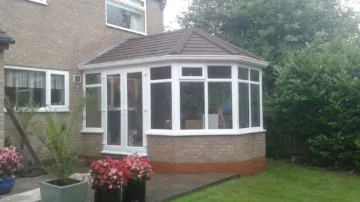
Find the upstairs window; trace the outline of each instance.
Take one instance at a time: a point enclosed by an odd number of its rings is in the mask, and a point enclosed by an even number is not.
[[[145,0],[106,0],[106,23],[108,26],[134,32],[142,34],[146,33],[145,13],[146,7]]]

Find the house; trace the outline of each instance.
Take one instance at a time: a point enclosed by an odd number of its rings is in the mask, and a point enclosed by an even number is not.
[[[269,64],[259,57],[199,29],[191,28],[163,33],[162,16],[163,3],[153,0],[140,0],[72,1],[68,0],[50,1],[36,0],[40,5],[28,0],[16,1],[6,0],[7,11],[14,7],[21,10],[21,15],[11,12],[0,13],[0,26],[17,39],[17,45],[9,51],[9,57],[5,57],[5,93],[16,100],[24,93],[30,97],[29,102],[38,101],[58,112],[71,110],[71,103],[85,93],[94,95],[95,101],[87,105],[84,114],[83,125],[79,127],[79,134],[75,141],[82,141],[84,149],[83,156],[90,159],[105,155],[122,155],[136,152],[148,156],[156,172],[173,173],[212,172],[237,172],[244,176],[262,171],[265,167],[265,132],[263,128],[262,107],[262,70]],[[5,124],[5,134],[14,132],[10,124]],[[42,158],[46,158],[46,152],[41,152]],[[22,82],[24,75],[28,80]],[[24,13],[30,16],[24,19]],[[10,18],[14,24],[8,23]]]
[[[0,71],[1,69],[0,77],[0,81],[4,81],[4,58],[5,50],[8,50],[10,44],[14,44],[15,42],[15,40],[8,35],[2,30],[0,28]],[[0,112],[0,147],[3,147],[4,145],[5,140],[4,135],[4,108],[2,108]],[[3,97],[4,95],[4,88],[1,88],[0,93],[0,97]],[[0,99],[0,105],[4,105],[4,100],[2,99]],[[1,82],[1,85],[3,85],[3,82]]]

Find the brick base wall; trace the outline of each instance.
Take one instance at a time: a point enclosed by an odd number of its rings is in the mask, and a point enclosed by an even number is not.
[[[170,173],[183,173],[206,172],[227,172],[240,173],[241,176],[248,176],[263,171],[266,165],[265,150],[265,133],[255,133],[246,135],[232,136],[223,135],[219,136],[200,136],[180,137],[158,136],[150,135],[147,137],[148,141],[148,157],[151,162],[155,172]]]

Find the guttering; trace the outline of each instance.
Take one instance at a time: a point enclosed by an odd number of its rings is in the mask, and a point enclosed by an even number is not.
[[[186,62],[193,61],[228,61],[237,62],[261,68],[267,67],[269,63],[264,61],[258,60],[243,56],[235,55],[226,55],[222,56],[216,55],[198,55],[200,56],[195,55],[191,56],[183,55],[165,55],[167,56],[152,57],[139,59],[119,61],[104,63],[84,65],[79,63],[78,68],[81,70],[89,70],[106,68],[115,67],[119,67],[133,65],[146,64],[160,62],[167,62],[188,61]]]

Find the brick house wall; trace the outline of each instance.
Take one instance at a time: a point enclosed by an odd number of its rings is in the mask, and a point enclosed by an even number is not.
[[[28,0],[2,0],[0,3],[0,27],[13,37],[16,38],[16,44],[6,53],[5,64],[9,65],[27,67],[52,69],[69,71],[70,89],[70,106],[83,94],[82,89],[82,84],[76,84],[72,82],[72,75],[81,73],[78,69],[77,64],[90,55],[98,53],[108,46],[131,37],[141,36],[140,35],[114,28],[106,26],[105,19],[105,0],[47,0],[48,5],[44,5],[32,2]],[[163,32],[163,12],[160,7],[159,2],[154,0],[147,0],[147,35]],[[91,147],[85,147],[85,152],[101,151],[102,134],[79,134],[82,127],[82,122],[78,127],[79,133],[73,142],[84,142],[86,146],[91,143]],[[9,118],[5,115],[5,134],[13,137],[18,136],[15,128]],[[35,137],[30,137],[31,141],[34,146],[36,151],[40,150],[40,145]],[[44,150],[40,156],[46,158],[47,156]],[[0,130],[3,123],[0,116]],[[15,138],[13,144],[19,139]],[[40,118],[44,115],[38,114]],[[1,145],[3,143],[0,136]],[[0,97],[3,93],[4,92],[0,92]],[[3,82],[2,76],[0,79]]]
[[[211,172],[227,172],[240,173],[241,176],[246,176],[263,171],[265,168],[266,161],[265,138],[265,133],[256,133],[252,134],[248,134],[235,136],[226,135],[216,136],[187,136],[177,137],[148,135],[148,156],[156,172],[175,173]]]
[[[0,87],[0,97],[4,97],[4,55],[5,51],[0,48]],[[0,148],[3,147],[4,147],[5,138],[4,123],[4,108],[2,107],[0,107]],[[0,106],[3,106],[4,104],[4,99],[0,99]]]

